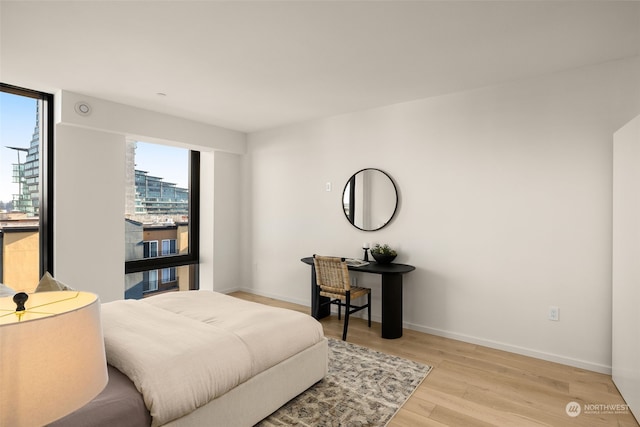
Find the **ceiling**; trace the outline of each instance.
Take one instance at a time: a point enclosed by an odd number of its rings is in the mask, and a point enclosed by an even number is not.
[[[61,89],[246,132],[251,132],[322,117],[487,86],[633,56],[640,55],[640,2],[592,1],[499,1],[226,1],[0,1],[0,80],[5,83],[50,92]]]

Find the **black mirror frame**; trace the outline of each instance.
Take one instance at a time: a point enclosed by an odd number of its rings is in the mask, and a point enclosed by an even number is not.
[[[352,175],[347,181],[343,189],[341,201],[342,209],[346,219],[352,226],[362,231],[369,232],[381,230],[389,224],[394,218],[398,208],[399,202],[399,196],[397,187],[394,181],[389,174],[380,169],[374,168],[363,168]],[[380,172],[388,178],[394,188],[395,196],[395,205],[392,213],[387,221],[380,227],[373,229],[365,229],[357,226],[353,218],[350,218],[346,211],[344,203],[344,198],[347,187],[354,182],[357,174],[368,170],[372,170]],[[353,190],[350,193],[350,206],[354,205],[355,196]]]

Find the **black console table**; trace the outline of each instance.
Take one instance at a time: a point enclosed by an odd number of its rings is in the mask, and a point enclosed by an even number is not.
[[[371,262],[367,265],[359,267],[349,266],[349,270],[356,272],[360,272],[378,274],[382,275],[382,338],[391,339],[400,338],[403,333],[402,320],[403,306],[402,275],[415,270],[415,267],[410,265],[393,263],[387,264],[379,264],[375,262]],[[316,306],[319,302],[329,299],[320,296],[317,292],[315,268],[314,266],[313,257],[301,258],[301,261],[311,266],[311,301],[312,303],[311,312],[314,316]],[[330,305],[325,305],[319,312],[318,319],[328,316],[330,313]]]

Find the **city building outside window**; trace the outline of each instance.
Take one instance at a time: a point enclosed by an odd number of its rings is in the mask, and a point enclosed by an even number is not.
[[[126,259],[125,266],[125,298],[139,299],[160,292],[198,289],[197,279],[199,212],[199,153],[182,148],[137,141],[128,141],[126,153],[125,224]]]
[[[46,270],[53,274],[53,213],[51,208],[53,197],[53,95],[0,83],[0,269],[0,282],[20,291],[33,292],[41,277]]]

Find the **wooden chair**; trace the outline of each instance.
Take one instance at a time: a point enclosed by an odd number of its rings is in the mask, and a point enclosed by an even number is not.
[[[368,309],[368,326],[371,327],[371,289],[359,287],[351,287],[348,267],[344,258],[313,255],[316,275],[317,291],[320,296],[328,297],[329,301],[317,304],[315,316],[318,317],[321,305],[334,304],[338,305],[338,318],[341,319],[341,309],[345,306],[345,316],[342,340],[346,340],[348,327],[349,317],[352,314],[366,308]],[[357,306],[351,304],[351,300],[365,295],[367,295],[367,305]]]

